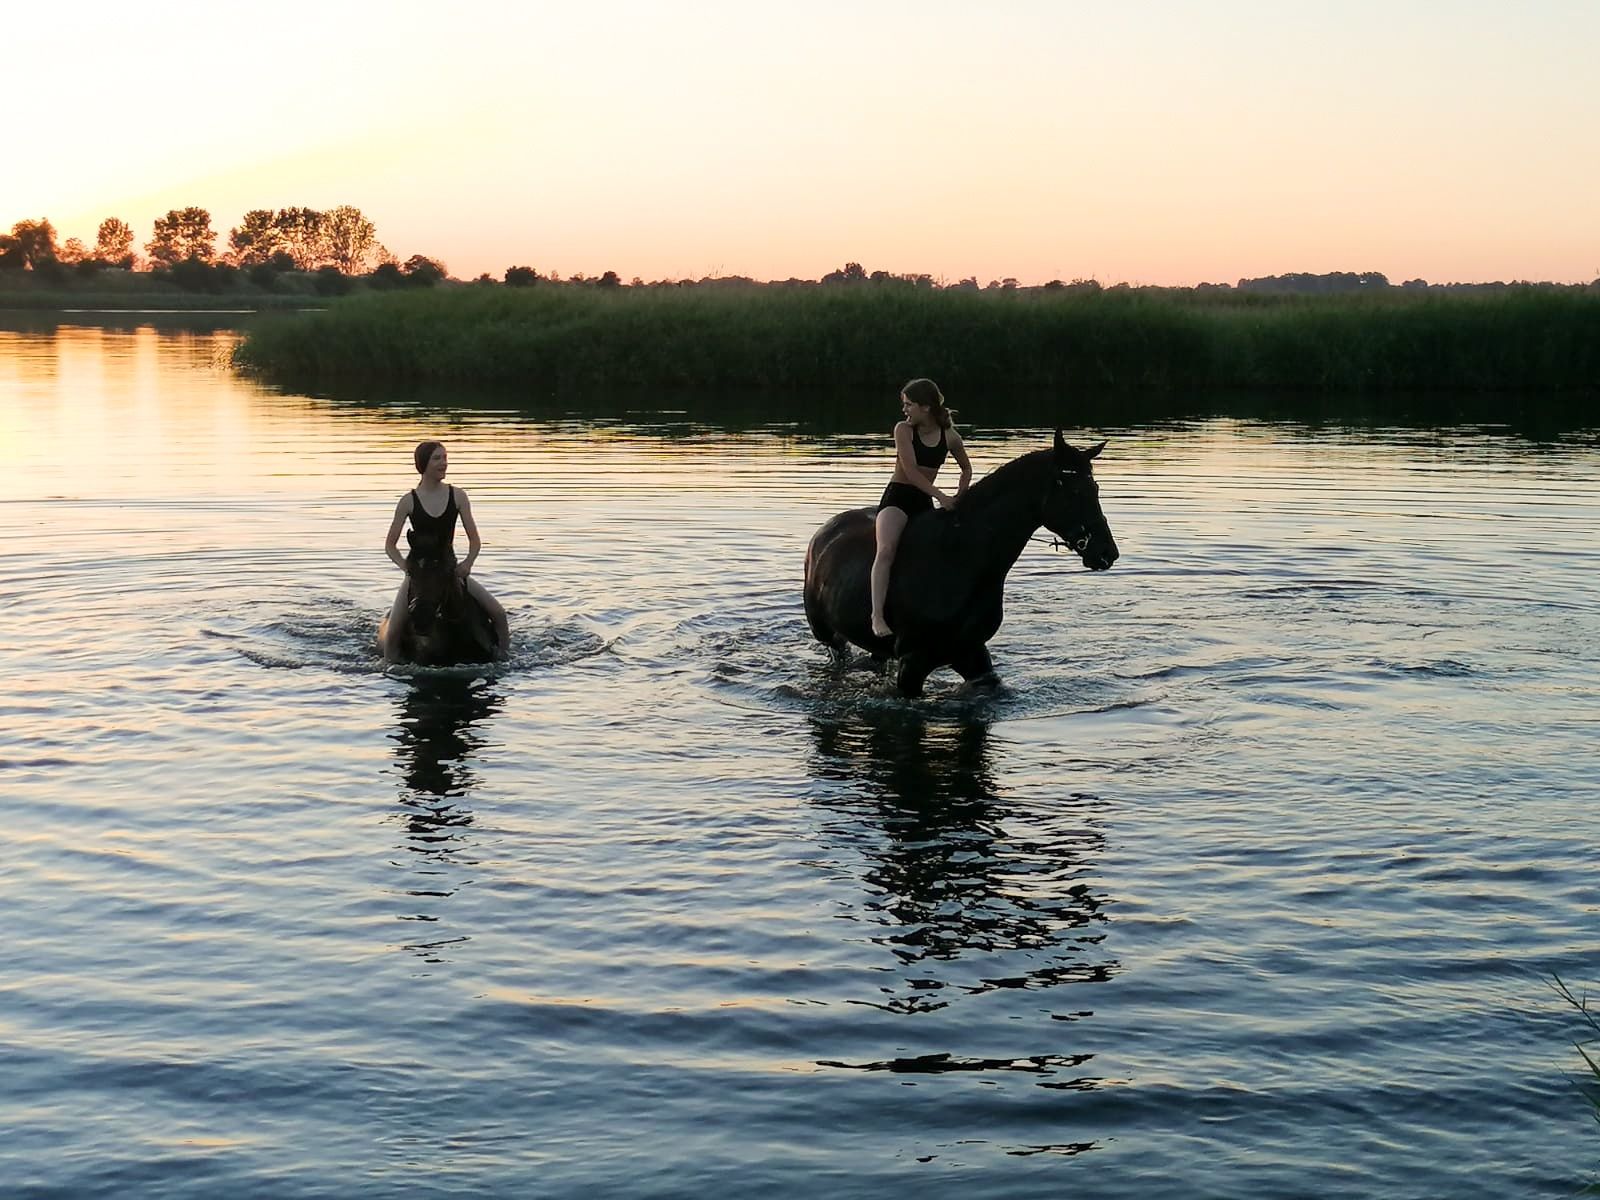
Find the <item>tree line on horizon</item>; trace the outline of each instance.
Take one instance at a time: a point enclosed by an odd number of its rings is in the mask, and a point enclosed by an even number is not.
[[[359,279],[375,289],[434,285],[450,278],[441,261],[417,253],[401,263],[377,238],[375,225],[354,206],[342,205],[325,211],[304,207],[250,210],[228,233],[226,249],[220,249],[209,211],[195,206],[172,210],[156,220],[141,257],[131,225],[115,216],[101,221],[93,248],[73,236],[60,243],[48,218],[20,220],[0,236],[0,271],[26,271],[52,282],[65,282],[71,274],[91,278],[101,270],[147,271],[154,277],[194,291],[222,291],[242,272],[254,285],[272,291],[280,276],[292,272],[312,275],[317,292],[336,296],[350,291]],[[646,288],[719,286],[774,287],[892,285],[943,291],[1038,292],[1086,295],[1135,291],[1185,292],[1204,297],[1238,295],[1321,296],[1445,290],[1453,292],[1490,291],[1529,284],[1533,281],[1434,284],[1416,278],[1394,286],[1382,272],[1289,273],[1240,279],[1235,283],[1199,283],[1194,288],[1102,283],[1093,279],[1053,280],[1031,288],[1010,277],[981,284],[972,275],[951,283],[925,273],[895,274],[849,262],[816,280],[793,278],[765,282],[737,275],[624,283],[614,270],[591,277],[579,272],[566,277],[519,264],[507,268],[501,281],[482,273],[471,284],[518,287],[551,284]]]
[[[63,282],[72,274],[90,278],[103,270],[144,271],[193,290],[219,290],[243,271],[254,284],[271,289],[279,275],[294,272],[316,274],[319,292],[345,292],[354,278],[364,276],[376,286],[430,285],[448,277],[443,263],[419,254],[402,263],[377,240],[375,225],[352,205],[323,211],[305,207],[250,210],[228,234],[226,248],[221,250],[209,211],[195,206],[171,210],[157,220],[140,256],[132,226],[114,216],[101,221],[93,248],[74,237],[58,244],[56,231],[48,218],[16,221],[9,234],[0,233],[0,270],[28,271],[53,282]]]

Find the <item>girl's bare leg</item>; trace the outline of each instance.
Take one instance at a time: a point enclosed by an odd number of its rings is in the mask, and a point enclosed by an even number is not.
[[[403,578],[392,606],[380,648],[384,658],[391,663],[397,659],[408,611],[409,578]]]
[[[499,657],[503,658],[508,657],[509,647],[509,628],[507,615],[502,605],[474,578],[469,576],[465,582],[469,595],[483,606],[493,622],[496,634]]]
[[[871,573],[871,628],[874,635],[881,637],[891,636],[892,632],[884,618],[884,609],[891,571],[898,541],[908,520],[907,514],[897,507],[883,507],[877,514],[875,529],[877,546]]]

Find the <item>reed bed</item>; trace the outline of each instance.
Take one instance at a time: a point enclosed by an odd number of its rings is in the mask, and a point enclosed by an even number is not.
[[[1391,294],[1348,298],[1240,297],[1226,302],[1160,289],[1114,289],[1088,295],[1047,291],[969,292],[903,286],[624,288],[543,285],[531,288],[473,287],[352,297],[322,311],[267,318],[254,325],[236,353],[237,364],[282,382],[328,385],[370,380],[475,382],[523,387],[535,392],[641,387],[736,389],[883,389],[914,375],[931,375],[954,394],[1037,389],[1123,392],[1292,391],[1354,394],[1400,392],[1600,392],[1600,293],[1592,289],[1512,288],[1486,295]]]

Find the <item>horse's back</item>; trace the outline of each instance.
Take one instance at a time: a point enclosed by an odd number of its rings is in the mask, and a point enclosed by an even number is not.
[[[804,607],[808,622],[816,639],[839,648],[845,640],[863,645],[862,636],[871,637],[866,623],[870,615],[870,568],[876,551],[875,508],[849,509],[832,517],[816,530],[808,545],[805,562]]]

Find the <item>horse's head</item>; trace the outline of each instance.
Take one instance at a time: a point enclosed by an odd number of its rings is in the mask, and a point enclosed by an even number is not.
[[[1093,570],[1107,570],[1118,558],[1119,552],[1099,503],[1098,487],[1093,477],[1092,460],[1104,449],[1104,442],[1082,450],[1069,445],[1057,428],[1051,463],[1051,479],[1046,497],[1042,524],[1062,542],[1079,554],[1085,566]]]
[[[462,586],[456,572],[456,558],[449,548],[437,548],[426,542],[411,538],[411,551],[407,558],[407,575],[410,582],[411,605],[409,623],[416,636],[426,638],[433,634],[436,626],[447,621],[459,602]]]

